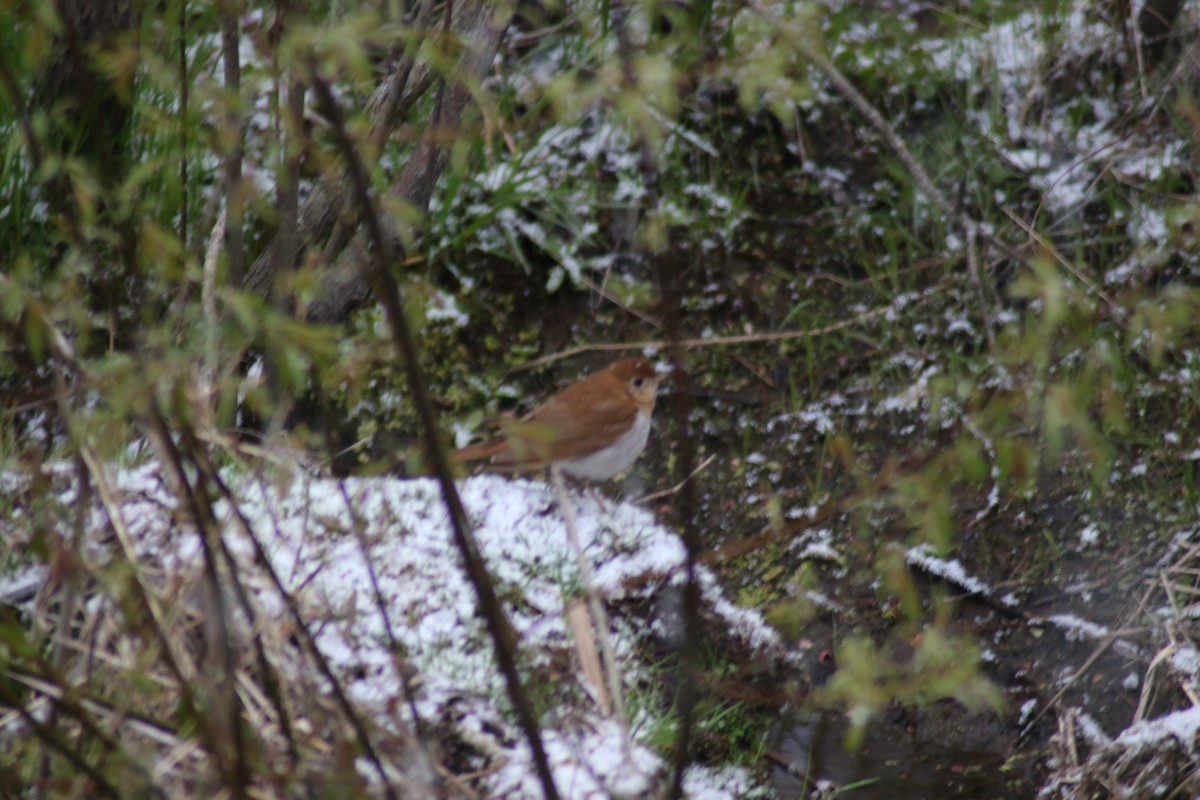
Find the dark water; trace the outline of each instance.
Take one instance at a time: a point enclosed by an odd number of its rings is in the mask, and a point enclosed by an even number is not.
[[[1003,721],[991,714],[971,714],[956,703],[946,702],[919,712],[896,710],[871,723],[861,746],[851,751],[844,746],[847,722],[843,714],[830,711],[797,711],[774,733],[770,754],[775,764],[771,782],[780,799],[809,798],[822,780],[838,786],[838,797],[890,800],[898,799],[945,800],[952,798],[993,798],[1002,800],[1032,797],[1036,790],[1033,759],[1010,759],[1010,736]],[[816,796],[834,796],[832,792]]]

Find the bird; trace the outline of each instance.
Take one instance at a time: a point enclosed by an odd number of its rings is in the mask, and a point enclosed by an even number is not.
[[[452,451],[451,461],[462,464],[490,459],[490,468],[502,471],[532,471],[556,465],[568,476],[587,481],[606,481],[625,470],[636,461],[646,446],[659,383],[663,378],[647,360],[626,358],[572,384],[519,420],[509,418],[501,423],[502,433],[491,440]]]

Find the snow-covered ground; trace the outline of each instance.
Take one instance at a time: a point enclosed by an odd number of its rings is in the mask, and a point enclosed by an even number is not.
[[[276,654],[292,652],[281,669],[287,680],[325,694],[330,688],[295,647],[294,621],[268,573],[256,563],[251,535],[264,545],[272,566],[356,709],[376,728],[401,739],[417,725],[444,731],[473,750],[486,796],[541,797],[528,746],[514,722],[473,588],[462,568],[437,482],[425,479],[355,478],[342,480],[294,475],[283,480],[231,473],[225,480],[236,488],[237,514],[226,501],[217,505],[223,540],[233,554],[257,615],[254,627]],[[652,791],[668,774],[665,758],[642,741],[652,728],[658,682],[649,661],[649,646],[678,640],[678,614],[674,606],[685,553],[680,539],[642,508],[573,491],[578,538],[594,574],[595,587],[611,607],[625,600],[656,610],[650,619],[610,613],[611,633],[626,696],[645,695],[646,702],[633,703],[629,728],[600,710],[596,690],[582,674],[565,613],[567,603],[583,594],[581,575],[553,486],[531,481],[481,475],[458,484],[478,544],[517,637],[524,679],[543,697],[550,680],[554,701],[539,721],[558,789],[570,798],[636,796]],[[120,518],[145,581],[175,597],[194,596],[205,575],[201,541],[157,468],[111,470],[117,503],[110,509]],[[780,654],[778,636],[756,615],[726,601],[709,572],[700,574],[706,617],[756,652]],[[693,798],[745,797],[761,791],[742,768],[690,768],[685,785]],[[90,519],[91,554],[99,564],[114,556],[107,515],[98,503]],[[410,788],[424,773],[411,753],[385,765],[393,781]],[[251,629],[238,611],[234,628],[244,645]],[[379,781],[374,765],[360,758],[359,770],[366,780]],[[74,487],[61,494],[64,507],[74,504]],[[410,705],[405,679],[416,697]]]

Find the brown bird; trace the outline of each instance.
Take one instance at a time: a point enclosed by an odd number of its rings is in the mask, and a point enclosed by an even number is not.
[[[501,424],[505,432],[489,441],[459,449],[451,454],[452,461],[462,463],[491,459],[491,467],[507,471],[537,470],[556,463],[567,475],[586,480],[607,480],[629,467],[641,454],[647,442],[658,384],[664,378],[645,360],[631,358],[618,361],[601,371],[572,384],[520,420],[510,420]]]

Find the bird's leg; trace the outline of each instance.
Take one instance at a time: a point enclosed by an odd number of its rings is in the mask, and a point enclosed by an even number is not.
[[[567,483],[573,490],[577,491],[582,495],[590,496],[597,504],[602,512],[606,514],[609,512],[609,508],[600,492],[599,492],[594,483],[581,478],[577,478],[569,475],[565,475],[565,479]]]

